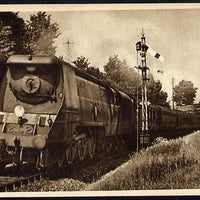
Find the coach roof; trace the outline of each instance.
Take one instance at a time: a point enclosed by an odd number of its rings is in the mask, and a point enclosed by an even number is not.
[[[10,56],[7,61],[7,64],[42,64],[46,65],[51,64],[58,64],[60,63],[58,58],[54,56],[42,56],[26,55],[12,55],[14,56]]]

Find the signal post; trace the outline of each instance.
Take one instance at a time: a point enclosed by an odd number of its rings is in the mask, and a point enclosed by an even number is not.
[[[147,70],[149,70],[146,63],[146,55],[147,49],[146,42],[143,30],[142,32],[141,41],[137,42],[136,45],[136,49],[140,56],[140,65],[139,63],[137,67],[142,73],[142,103],[141,101],[142,107],[142,129],[140,133],[139,131],[138,138],[138,146],[140,146],[140,148],[143,148],[149,144],[149,140],[150,134],[149,136],[148,119],[148,108],[147,89],[147,82],[149,79],[147,76]],[[138,112],[137,114],[139,114]],[[139,123],[138,121],[137,123]]]

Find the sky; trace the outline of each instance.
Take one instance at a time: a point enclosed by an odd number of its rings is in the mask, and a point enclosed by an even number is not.
[[[99,10],[75,11],[51,11],[46,13],[51,15],[52,21],[58,23],[60,29],[61,35],[56,39],[55,44],[57,48],[56,56],[64,56],[65,59],[73,61],[79,56],[83,56],[87,57],[92,66],[98,67],[103,71],[103,66],[107,63],[110,56],[118,55],[121,60],[125,59],[130,67],[137,66],[135,43],[141,40],[141,33],[143,28],[146,38],[147,44],[165,58],[165,62],[161,62],[150,55],[147,55],[147,65],[156,80],[160,80],[163,86],[163,90],[168,93],[168,100],[171,100],[172,88],[172,78],[175,78],[175,86],[182,80],[192,81],[195,87],[199,88],[197,92],[196,103],[200,101],[200,27],[200,9],[163,9],[119,10]],[[20,12],[18,15],[28,21],[30,15],[37,12]],[[68,40],[74,43],[71,45],[70,58],[68,55],[67,45],[66,44]],[[163,73],[158,73],[157,70],[163,70]]]

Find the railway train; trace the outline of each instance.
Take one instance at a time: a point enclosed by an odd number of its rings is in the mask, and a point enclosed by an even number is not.
[[[94,77],[55,57],[26,55],[13,55],[7,59],[7,70],[1,81],[0,96],[0,161],[1,167],[5,167],[9,165],[19,165],[25,163],[35,164],[38,169],[45,169],[50,166],[57,165],[61,167],[66,165],[70,165],[77,161],[81,162],[87,159],[92,159],[96,154],[103,153],[109,153],[114,147],[117,152],[128,143],[132,148],[136,147],[136,142],[137,138],[136,133],[136,102],[124,93],[117,90],[100,81]],[[149,121],[149,131],[152,138],[159,136],[176,136],[184,130],[189,131],[200,128],[200,116],[193,115],[178,111],[174,111],[154,105],[149,105],[148,113]],[[141,110],[140,112],[139,119],[141,118]]]

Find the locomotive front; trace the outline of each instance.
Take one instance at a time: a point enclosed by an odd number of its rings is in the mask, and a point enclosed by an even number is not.
[[[60,66],[57,58],[53,57],[48,57],[36,56],[16,55],[10,57],[7,62],[8,70],[5,78],[6,82],[4,90],[0,98],[4,98],[0,115],[0,161],[3,167],[4,166],[9,163],[17,164],[28,163],[36,163],[41,167],[43,164],[44,150],[48,143],[48,136],[55,121],[60,108],[62,104],[62,75]]]

